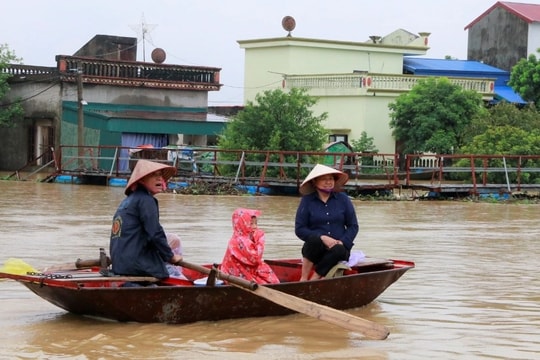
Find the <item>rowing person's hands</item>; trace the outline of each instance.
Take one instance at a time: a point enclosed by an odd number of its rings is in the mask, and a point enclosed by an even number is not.
[[[183,256],[181,255],[176,254],[171,258],[170,263],[174,265],[178,265],[179,262],[183,260]]]

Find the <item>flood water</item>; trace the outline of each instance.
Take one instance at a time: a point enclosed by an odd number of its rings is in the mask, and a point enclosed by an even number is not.
[[[181,325],[118,323],[69,314],[40,298],[15,281],[0,279],[0,359],[310,359],[540,359],[540,279],[537,262],[540,257],[540,205],[490,203],[395,201],[355,201],[361,228],[354,247],[370,256],[410,260],[416,262],[416,268],[409,271],[373,303],[350,313],[388,326],[392,334],[384,341],[366,340],[358,333],[353,333],[304,315],[209,322]],[[98,258],[99,247],[107,248],[112,215],[123,196],[123,188],[28,182],[0,181],[0,263],[10,258],[21,259],[37,268],[74,261],[78,258]],[[295,197],[223,196],[190,196],[159,193],[162,223],[166,230],[178,233],[182,238],[186,261],[197,263],[220,262],[231,232],[230,217],[236,207],[256,208],[264,211],[258,225],[267,232],[266,258],[299,257],[301,244],[294,236],[294,215],[299,199]]]

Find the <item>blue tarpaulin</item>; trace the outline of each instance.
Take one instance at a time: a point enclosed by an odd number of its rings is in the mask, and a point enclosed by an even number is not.
[[[522,104],[526,104],[527,102],[521,98],[521,96],[514,91],[511,87],[507,86],[495,86],[494,91],[495,95],[494,102],[505,101],[510,102],[508,103]]]

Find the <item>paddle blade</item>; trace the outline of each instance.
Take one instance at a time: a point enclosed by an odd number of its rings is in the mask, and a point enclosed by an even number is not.
[[[24,275],[30,272],[39,272],[35,268],[20,259],[13,258],[9,258],[0,269],[0,272],[12,274],[17,275]]]
[[[389,330],[385,326],[366,319],[360,318],[342,311],[320,304],[263,286],[260,286],[252,292],[269,300],[280,305],[304,314],[349,330],[361,333],[370,339],[383,340],[387,338],[389,334]]]

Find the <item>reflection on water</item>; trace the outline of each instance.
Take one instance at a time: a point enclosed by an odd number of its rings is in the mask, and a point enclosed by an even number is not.
[[[493,204],[458,202],[375,202],[355,201],[361,227],[355,246],[370,256],[414,260],[418,267],[408,272],[375,302],[363,308],[351,310],[352,314],[384,324],[391,329],[391,336],[385,341],[364,340],[361,336],[302,315],[179,325],[119,323],[87,318],[68,314],[34,295],[14,281],[0,281],[0,322],[6,330],[0,340],[0,359],[106,359],[119,358],[142,359],[403,359],[449,358],[480,359],[531,359],[536,357],[540,347],[540,282],[535,270],[535,262],[540,253],[539,205]],[[121,188],[25,182],[0,181],[1,263],[11,257],[19,258],[37,267],[74,261],[78,258],[97,258],[99,247],[107,247],[112,215],[124,195]],[[299,257],[301,242],[294,237],[293,223],[298,197],[188,196],[160,193],[161,220],[165,228],[181,235],[187,260],[197,263],[220,262],[231,231],[231,214],[236,207],[249,207],[263,210],[260,225],[267,233],[266,258]]]

